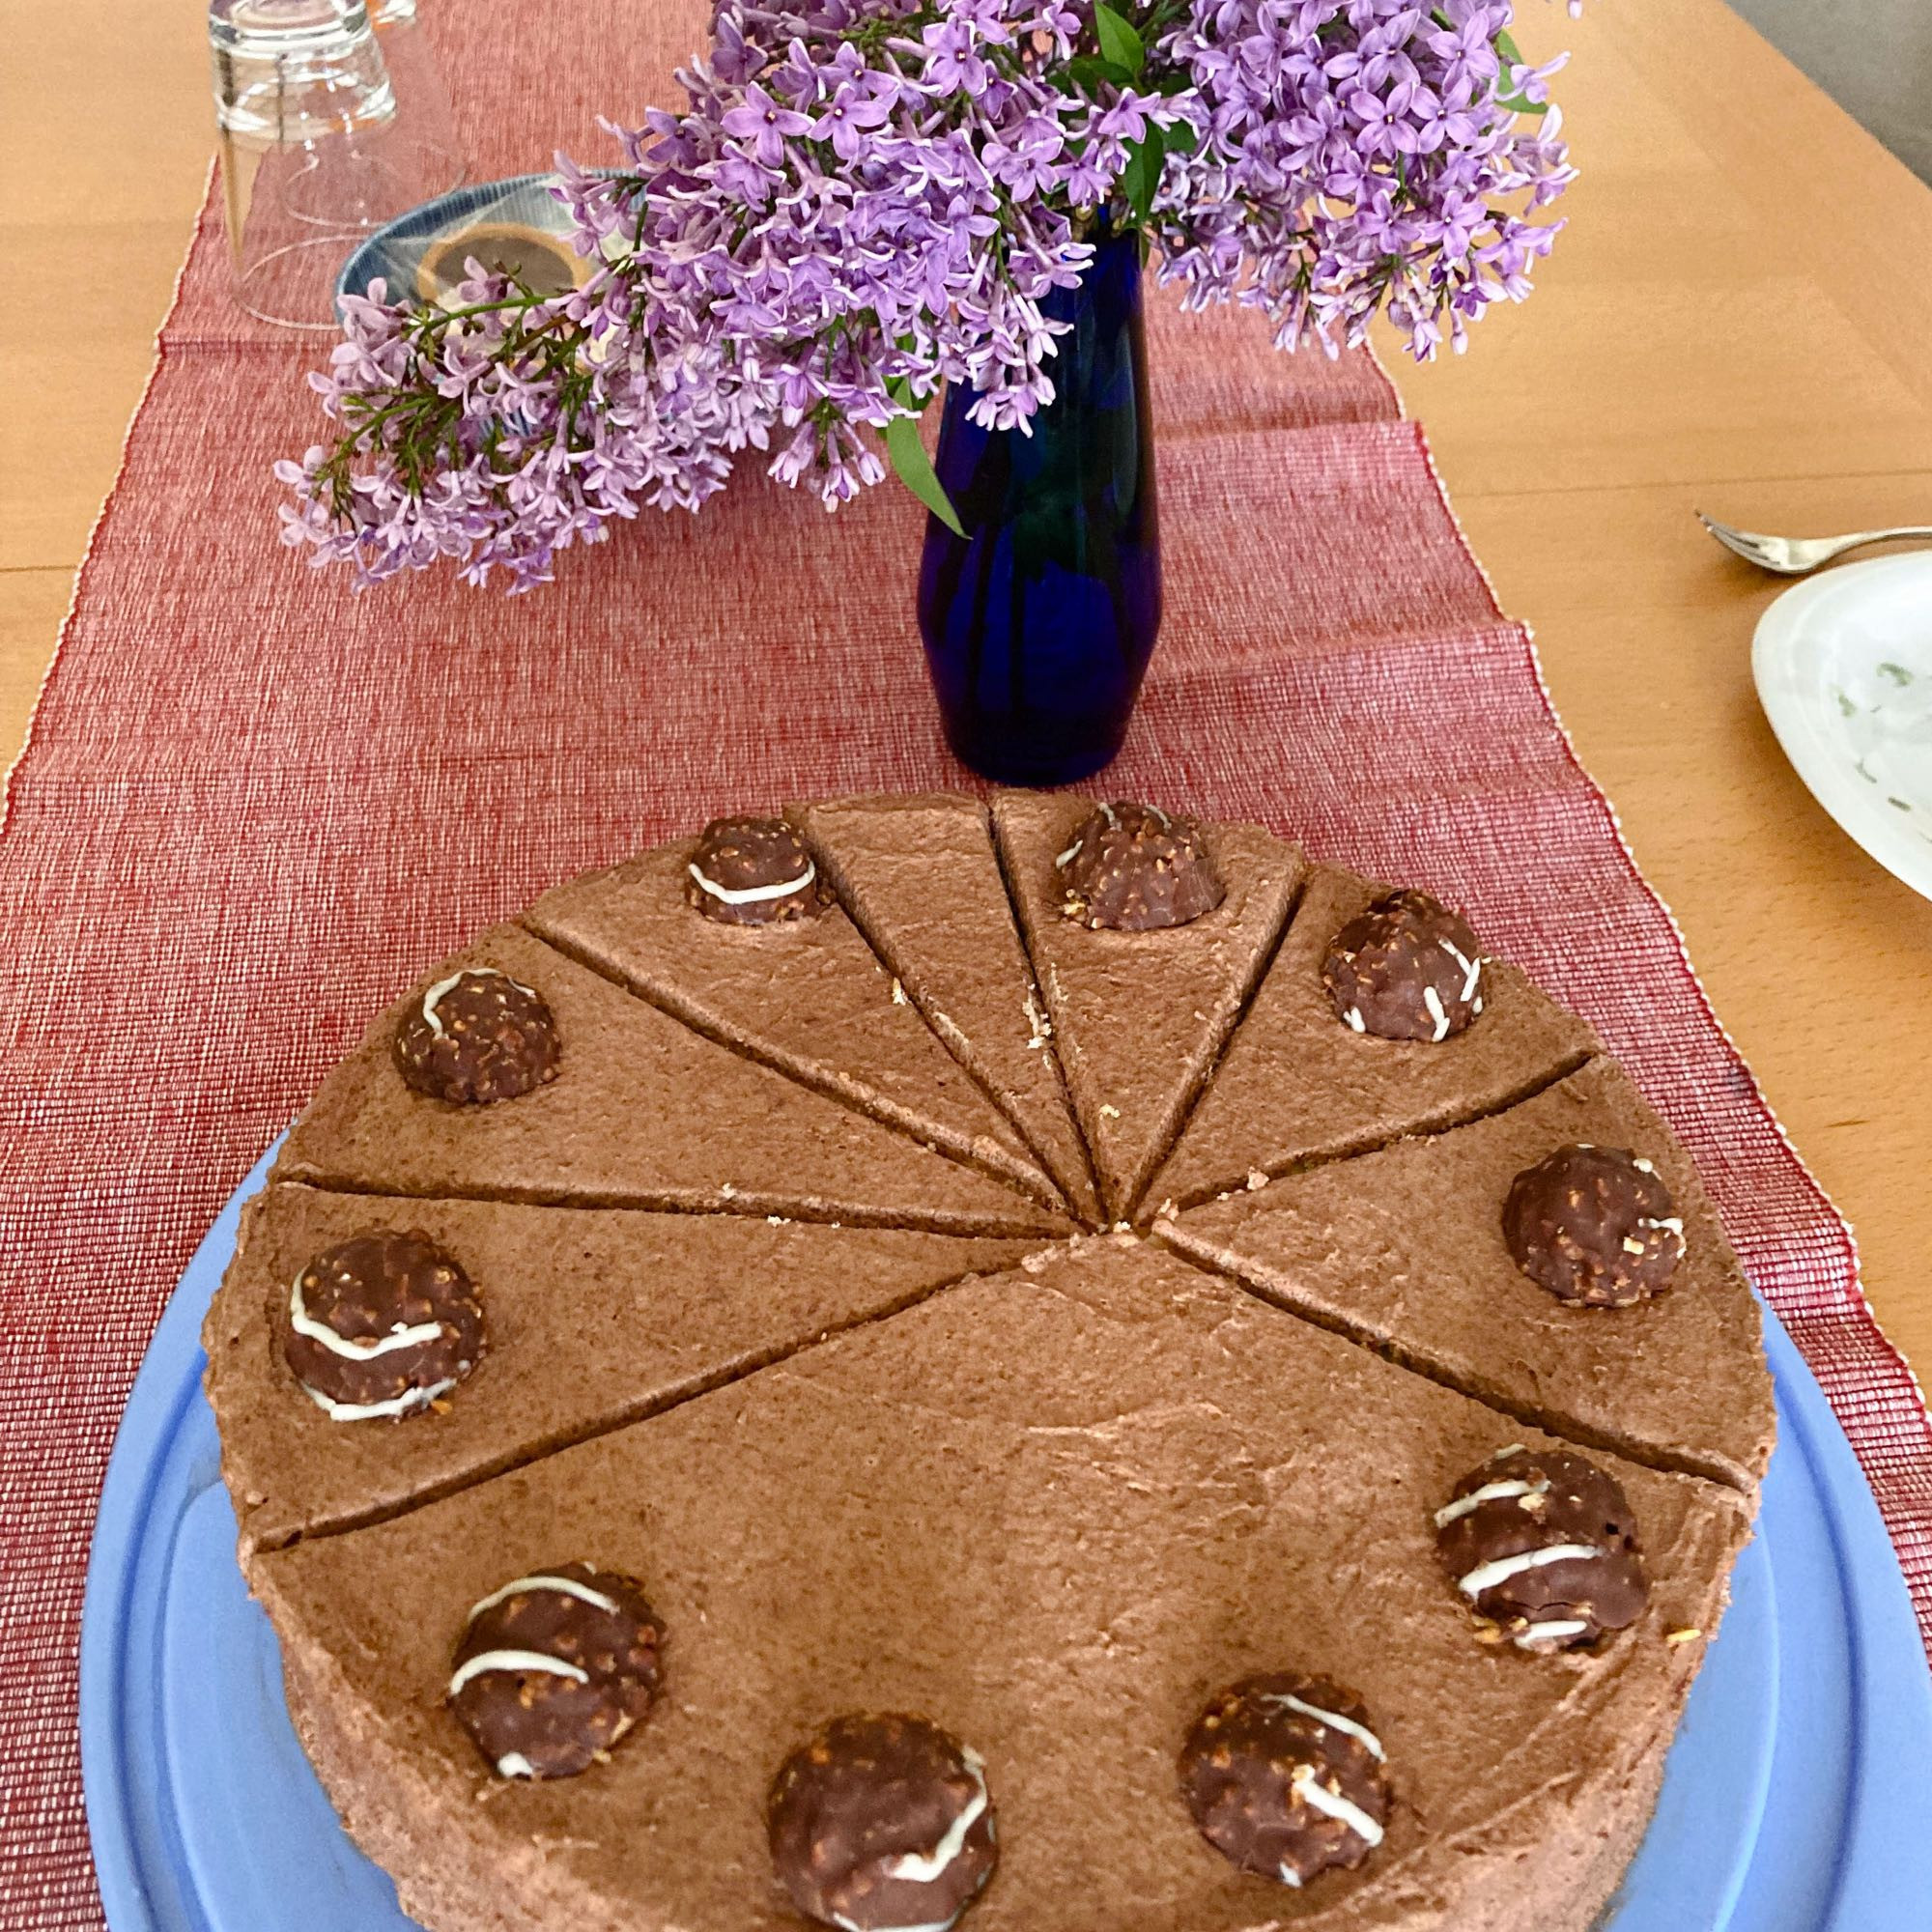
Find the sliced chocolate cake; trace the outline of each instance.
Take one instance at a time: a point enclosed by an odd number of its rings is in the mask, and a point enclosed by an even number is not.
[[[1074,796],[1009,792],[995,799],[993,823],[1053,1029],[1055,1046],[1097,1171],[1107,1216],[1127,1217],[1171,1146],[1272,953],[1305,868],[1297,849],[1252,826],[1203,827],[1151,807],[1093,805]]]
[[[1033,1244],[717,1214],[697,1215],[332,1193],[294,1183],[274,1183],[248,1206],[236,1256],[205,1324],[209,1392],[222,1422],[223,1466],[246,1548],[367,1521],[631,1420],[836,1331],[906,1305],[944,1282],[1012,1264]],[[318,1279],[367,1276],[361,1242],[407,1237],[464,1283],[481,1324],[460,1376],[456,1359],[418,1374],[422,1343],[395,1348],[396,1321],[333,1319],[328,1334],[316,1335]],[[342,1368],[390,1373],[381,1386],[339,1387]]]
[[[1277,1301],[1505,1409],[1577,1439],[1755,1490],[1768,1460],[1776,1427],[1757,1306],[1689,1158],[1615,1063],[1601,1058],[1530,1100],[1464,1126],[1293,1176],[1157,1222],[1161,1238],[1192,1258],[1234,1274]],[[1622,1205],[1569,1186],[1525,1208],[1517,1184],[1554,1152],[1581,1146],[1619,1151],[1652,1198]],[[1581,1249],[1582,1241],[1607,1248],[1606,1261],[1629,1264],[1664,1252],[1671,1264],[1654,1292],[1619,1303],[1544,1280],[1554,1249]],[[1525,1211],[1536,1219],[1537,1251],[1518,1245]],[[1544,1217],[1551,1206],[1573,1216],[1572,1230],[1553,1230]]]
[[[712,1041],[520,928],[494,930],[378,1020],[361,1045],[332,1072],[291,1134],[276,1170],[281,1177],[350,1190],[731,1211],[972,1234],[1047,1235],[1065,1228],[1057,1215],[981,1172],[920,1147],[900,1133]],[[521,1089],[460,1098],[462,1071],[429,1092],[401,1059],[462,1038],[442,1004],[468,984],[526,987],[545,1003],[544,1071]],[[495,1034],[464,1051],[510,1061],[521,1043],[497,1017],[485,1016]]]
[[[1596,1041],[1431,895],[1315,867],[1271,835],[1134,803],[1026,796],[977,800],[860,799],[718,818],[694,837],[556,892],[429,975],[378,1022],[295,1126],[204,1331],[245,1572],[280,1633],[292,1714],[331,1797],[428,1932],[766,1932],[822,1924],[849,1932],[1590,1932],[1646,1827],[1676,1721],[1750,1524],[1775,1426],[1755,1305],[1687,1154]]]
[[[1642,1606],[1584,1647],[1520,1643],[1471,1605],[1489,1572],[1551,1577],[1587,1597],[1597,1548],[1561,1514],[1566,1488],[1487,1498],[1466,1515],[1467,1571],[1444,1566],[1437,1519],[1496,1451],[1551,1453],[1548,1440],[1124,1236],[1099,1236],[1028,1270],[973,1282],[654,1418],[378,1527],[260,1557],[258,1583],[282,1631],[294,1713],[352,1832],[397,1875],[404,1905],[437,1932],[601,1925],[779,1932],[840,1900],[867,1925],[963,1921],[985,1932],[1426,1925],[1586,1932],[1645,1824],[1677,1710],[1719,1619],[1748,1508],[1728,1489],[1598,1459],[1627,1504],[1641,1556]],[[662,1688],[621,1737],[571,1776],[541,1772],[522,1744],[589,1722],[622,1693],[597,1675],[598,1634],[635,1595],[649,1605]],[[465,1698],[491,1675],[524,1697],[522,1730],[475,1735]],[[1259,1699],[1260,1729],[1200,1732],[1227,1686]],[[1230,1784],[1280,1778],[1260,1840]],[[470,1634],[508,1606],[511,1630]]]
[[[1148,1191],[1149,1205],[1187,1206],[1306,1160],[1373,1149],[1402,1135],[1436,1130],[1515,1101],[1580,1065],[1600,1044],[1584,1021],[1559,1008],[1510,964],[1470,950],[1468,928],[1431,899],[1441,920],[1422,921],[1386,901],[1426,896],[1395,894],[1338,867],[1312,867],[1284,942],[1175,1150]]]
[[[1058,1062],[1049,1047],[1052,1027],[1013,919],[992,841],[986,809],[976,800],[932,794],[920,797],[845,800],[805,806],[796,814],[826,878],[939,1037],[1013,1121],[1081,1218],[1093,1223],[1101,1213],[1087,1151],[1074,1123]]]
[[[525,916],[527,926],[567,952],[622,981],[698,1030],[851,1103],[867,1114],[999,1176],[1050,1206],[1061,1205],[1058,1192],[1017,1133],[931,1030],[839,906],[817,892],[816,868],[801,844],[780,857],[778,885],[802,880],[791,895],[810,910],[748,921],[747,911],[785,907],[786,898],[717,902],[696,881],[734,895],[767,889],[719,887],[700,863],[700,839],[648,853],[549,893]]]

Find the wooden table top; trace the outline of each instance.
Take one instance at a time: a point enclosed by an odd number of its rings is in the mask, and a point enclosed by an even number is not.
[[[1530,57],[1574,48],[1559,89],[1581,179],[1563,206],[1571,224],[1529,304],[1486,320],[1467,357],[1396,373],[1410,411],[1427,424],[1455,504],[1506,609],[1534,626],[1555,699],[1587,766],[1611,796],[1642,868],[1675,911],[1713,1001],[1806,1161],[1857,1227],[1871,1298],[1892,1337],[1921,1365],[1932,1358],[1932,1061],[1918,1028],[1932,1011],[1932,905],[1890,878],[1829,821],[1785,762],[1756,703],[1747,668],[1752,626],[1776,586],[1719,552],[1692,523],[1693,506],[1755,527],[1811,533],[1928,520],[1932,485],[1932,194],[1717,0],[1605,0],[1579,22],[1525,0],[1518,34]],[[132,408],[204,183],[209,149],[206,61],[197,9],[80,0],[36,9],[9,3],[0,95],[0,178],[13,182],[14,279],[16,294],[0,324],[0,764],[17,749]]]

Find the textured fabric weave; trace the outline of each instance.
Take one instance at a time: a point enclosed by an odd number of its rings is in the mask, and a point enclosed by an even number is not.
[[[910,614],[920,519],[904,493],[883,488],[836,518],[753,474],[696,519],[655,514],[566,565],[555,588],[513,603],[429,579],[360,596],[276,547],[271,462],[318,434],[300,377],[319,348],[252,326],[226,302],[218,217],[206,214],[9,804],[0,852],[0,1926],[43,1932],[100,1923],[79,1796],[74,1665],[82,1580],[97,1493],[128,1386],[177,1273],[225,1197],[378,1009],[427,964],[557,880],[726,811],[840,791],[971,785],[942,745]],[[1866,1467],[1932,1637],[1932,1437],[1913,1382],[1864,1307],[1848,1231],[1785,1144],[1552,717],[1525,632],[1500,615],[1435,484],[1424,441],[1371,361],[1278,356],[1250,317],[1183,318],[1160,299],[1152,323],[1169,613],[1136,725],[1107,788],[1267,824],[1365,870],[1429,885],[1467,907],[1484,937],[1596,1022],[1696,1153],[1749,1270],[1810,1359]],[[614,0],[424,0],[482,177],[541,167],[559,142],[589,159],[608,153],[593,119],[671,98],[670,68],[702,37],[703,8]]]

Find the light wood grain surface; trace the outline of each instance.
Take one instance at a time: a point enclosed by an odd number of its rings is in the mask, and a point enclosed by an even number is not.
[[[1519,36],[1531,55],[1577,50],[1559,88],[1581,179],[1564,205],[1570,225],[1532,302],[1484,322],[1469,356],[1397,375],[1410,411],[1427,423],[1455,503],[1506,608],[1534,625],[1555,698],[1589,768],[1611,795],[1640,864],[1677,914],[1712,998],[1804,1157],[1857,1226],[1869,1293],[1890,1333],[1918,1363],[1932,1363],[1932,908],[1867,860],[1814,804],[1780,755],[1749,685],[1749,634],[1776,586],[1719,553],[1691,522],[1693,505],[1756,527],[1822,532],[1932,518],[1932,195],[1716,0],[1613,0],[1576,23],[1528,0]],[[0,0],[0,177],[9,183],[14,291],[60,291],[60,306],[16,293],[0,318],[0,759],[17,749],[99,503],[109,485],[204,181],[209,147],[206,57],[195,0]]]

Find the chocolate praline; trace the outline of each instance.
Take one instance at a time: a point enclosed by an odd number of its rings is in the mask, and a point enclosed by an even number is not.
[[[1381,1038],[1438,1042],[1466,1030],[1483,1011],[1481,947],[1465,921],[1428,893],[1406,888],[1382,895],[1339,930],[1322,966],[1322,980],[1337,1017],[1353,1031]]]
[[[1167,814],[1152,806],[1124,802],[1101,805],[1082,822],[1068,847],[1055,859],[1063,886],[1062,914],[1090,928],[1139,932],[1181,926],[1221,905],[1227,891],[1192,819]]]
[[[1325,1679],[1292,1673],[1270,1673],[1242,1680],[1212,1698],[1189,1734],[1179,1758],[1181,1794],[1203,1836],[1240,1870],[1299,1888],[1327,1870],[1355,1868],[1381,1843],[1392,1803],[1383,1748],[1360,1698]]]
[[[852,1932],[893,1932],[893,1928],[950,1926],[983,1888],[997,1861],[993,1813],[981,1761],[972,1750],[926,1719],[897,1714],[839,1716],[785,1759],[767,1797],[767,1820],[774,1871],[798,1909],[810,1918]]]
[[[1480,1618],[1526,1651],[1583,1648],[1635,1622],[1646,1606],[1649,1592],[1633,1512],[1616,1479],[1582,1455],[1561,1450],[1535,1451],[1514,1444],[1463,1477],[1434,1520],[1439,1556],[1455,1588]]]
[[[782,818],[737,816],[712,820],[703,830],[686,866],[685,900],[706,919],[734,925],[760,925],[810,920],[822,914],[830,902],[810,854],[798,831]]]
[[[336,1421],[353,1421],[418,1414],[470,1374],[486,1350],[484,1313],[474,1288],[458,1261],[420,1231],[379,1229],[352,1236],[314,1257],[296,1273],[290,1291],[283,1356],[302,1389]]]
[[[1577,1144],[1557,1149],[1515,1179],[1503,1208],[1504,1241],[1522,1273],[1566,1302],[1590,1307],[1622,1309],[1665,1290],[1685,1253],[1684,1228],[1668,1188],[1649,1160],[1628,1151]]]
[[[473,1605],[454,1653],[446,1699],[479,1750],[502,1777],[548,1779],[577,1776],[606,1756],[648,1714],[662,1680],[663,1627],[633,1578],[575,1561],[515,1577]]]
[[[490,1104],[519,1097],[557,1078],[562,1048],[554,1014],[540,993],[492,967],[472,965],[437,981],[404,1011],[391,1041],[395,1064],[408,1086],[431,1098],[463,1105]]]

